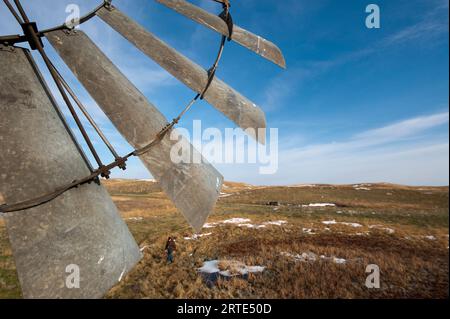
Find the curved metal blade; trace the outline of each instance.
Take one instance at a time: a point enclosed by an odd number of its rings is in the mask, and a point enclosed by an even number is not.
[[[98,11],[97,15],[119,33],[127,39],[148,56],[186,85],[198,93],[202,92],[206,86],[208,79],[208,73],[204,69],[176,51],[154,35],[125,15],[113,6],[112,9],[103,8]],[[265,132],[266,124],[264,112],[255,104],[217,78],[212,81],[204,99],[233,121],[251,136],[261,143],[265,144]]]
[[[234,24],[233,31],[232,40],[259,55],[283,68],[286,68],[286,63],[283,55],[280,49],[273,43]],[[209,28],[223,35],[228,36],[229,32],[227,24],[219,17],[210,13],[207,11],[184,0],[155,0],[158,2],[170,8],[192,20]]]
[[[63,31],[54,31],[45,35],[49,41],[93,98],[128,142],[136,149],[147,146],[167,123],[165,118],[119,70],[83,32],[79,31],[69,34]],[[178,141],[171,139],[168,133],[161,142],[140,158],[178,209],[183,213],[187,220],[195,230],[199,231],[214,207],[221,190],[223,178],[212,165],[206,162],[190,143],[185,138]],[[176,147],[189,151],[193,158],[201,159],[196,163],[177,163],[171,160],[171,151]]]
[[[141,258],[139,249],[104,187],[91,182],[70,190],[50,202],[30,209],[6,214],[5,219],[24,298],[100,298],[127,273]],[[89,175],[90,171],[65,127],[59,110],[29,52],[18,47],[9,52],[0,49],[0,198],[4,198],[7,204],[14,204],[40,195],[49,193],[66,184]],[[80,280],[77,288],[77,272]]]

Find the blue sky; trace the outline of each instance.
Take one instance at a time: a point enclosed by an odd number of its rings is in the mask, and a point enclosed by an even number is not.
[[[232,8],[235,23],[276,43],[284,53],[289,69],[283,70],[234,43],[228,43],[218,74],[220,78],[260,106],[266,113],[269,127],[279,128],[279,171],[274,175],[260,175],[257,165],[233,164],[215,165],[228,180],[260,184],[280,185],[284,184],[386,182],[416,185],[449,185],[449,130],[448,0],[392,0],[388,1],[340,0],[234,0]],[[82,27],[133,82],[168,118],[173,118],[194,94],[114,32],[101,21],[93,19]],[[172,46],[206,68],[213,62],[220,37],[213,32],[183,17],[152,0],[115,0],[114,4]],[[93,0],[36,0],[23,1],[31,16],[43,28],[59,24],[66,19],[65,5],[72,3],[79,4],[84,13],[99,4]],[[131,150],[115,129],[47,43],[46,49],[64,75],[121,153]],[[191,130],[193,120],[202,119],[202,127],[234,127],[232,122],[202,101],[185,117],[181,126]],[[381,29],[365,28],[365,8],[372,2],[381,7]],[[130,178],[151,178],[138,159],[130,161],[128,172],[114,171],[113,177]],[[19,29],[2,2],[0,8],[0,34],[20,33]],[[191,1],[212,12],[219,13],[221,8],[211,0]],[[111,159],[97,138],[96,143],[106,161]]]

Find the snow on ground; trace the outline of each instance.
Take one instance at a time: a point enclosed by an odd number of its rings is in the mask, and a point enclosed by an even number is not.
[[[307,205],[302,205],[302,207],[336,207],[336,204],[332,203],[311,203]]]
[[[372,186],[372,184],[369,184],[365,183],[366,184],[357,184],[351,185],[355,188],[368,187],[370,187]]]
[[[359,232],[354,235],[359,236],[369,236],[370,234],[370,232],[366,232],[362,233]]]
[[[251,228],[255,229],[266,228],[266,225],[256,225],[248,223],[243,223],[245,224],[238,224],[238,227],[244,227]]]
[[[225,261],[213,260],[211,261],[205,261],[202,267],[198,268],[198,272],[211,274],[214,273],[218,273],[223,276],[230,277],[240,275],[246,275],[250,273],[254,273],[263,272],[266,268],[262,266],[248,266],[240,262],[234,261]],[[219,266],[225,267],[225,269],[220,269]]]
[[[312,229],[307,228],[303,228],[302,230],[303,232],[308,234],[313,235],[315,234]]]
[[[391,234],[395,233],[395,230],[384,226],[382,225],[370,225],[369,228],[371,229],[375,229],[384,230],[388,233]]]
[[[288,221],[280,220],[278,221],[272,221],[264,222],[263,225],[272,225],[281,226],[288,223],[286,222]]]
[[[307,261],[315,262],[317,259],[317,255],[313,253],[309,252],[304,253],[300,254],[293,254],[285,252],[282,252],[281,255],[287,257],[294,259],[295,261],[304,262],[309,262]]]
[[[330,221],[323,221],[322,223],[326,225],[335,225],[339,224],[356,228],[362,227],[362,225],[358,223],[340,222],[336,222],[336,220],[332,220]]]
[[[362,225],[358,223],[351,223],[345,222],[341,222],[340,224],[356,228],[362,227]]]
[[[143,219],[143,217],[129,217],[131,218],[126,218],[126,220],[137,221],[142,221]]]
[[[333,258],[333,262],[337,264],[345,264],[347,261],[345,259],[341,258],[331,257]],[[322,256],[320,257],[322,258],[326,258],[328,257]]]
[[[234,218],[226,220],[225,220],[220,223],[227,224],[240,224],[247,223],[251,222],[251,220],[246,218]]]
[[[220,193],[220,196],[218,197],[223,198],[229,197],[233,195],[232,193]]]
[[[250,219],[246,218],[234,218],[226,220],[217,222],[210,223],[206,223],[203,228],[213,228],[224,224],[227,225],[234,225],[238,227],[244,227],[248,228],[257,229],[265,228],[268,226],[281,226],[287,224],[288,222],[283,220],[273,221],[268,221],[261,224],[253,224]]]
[[[331,261],[337,264],[344,264],[348,261],[347,260],[342,258],[338,258],[334,256],[329,257],[324,255],[319,256],[311,252],[307,252],[300,254],[293,254],[286,252],[282,252],[281,255],[287,257],[294,259],[295,261],[302,262],[314,262],[320,259],[323,260],[327,261]]]
[[[423,237],[429,240],[434,240],[432,241],[436,240],[436,237],[432,235],[428,235],[430,236],[425,236]]]
[[[184,237],[184,240],[196,240],[200,238],[212,235],[212,233],[205,233],[203,234],[195,234],[190,237]]]

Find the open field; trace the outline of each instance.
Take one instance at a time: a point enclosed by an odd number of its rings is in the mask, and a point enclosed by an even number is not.
[[[114,180],[104,182],[142,250],[144,257],[134,270],[109,292],[107,298],[443,298],[448,297],[449,251],[449,224],[448,187],[409,187],[386,184],[343,185],[301,185],[289,187],[261,187],[227,182],[217,206],[200,237],[195,235],[155,182]],[[20,290],[4,225],[0,219],[0,298],[20,298]],[[241,276],[221,277],[214,283],[206,282],[198,271],[205,261],[217,260],[218,268],[231,274],[238,273],[240,268],[247,266],[262,266],[264,271],[251,273],[245,278]],[[381,270],[381,289],[368,289],[365,285],[367,275],[365,271],[368,264],[377,264]],[[168,265],[165,260],[164,247],[168,236],[176,236],[178,248],[174,264]]]

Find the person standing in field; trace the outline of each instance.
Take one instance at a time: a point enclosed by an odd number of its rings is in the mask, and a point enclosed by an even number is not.
[[[176,247],[175,238],[169,237],[167,242],[166,245],[165,250],[167,253],[167,262],[169,263],[173,263],[174,259],[173,254],[175,250],[176,252]]]

